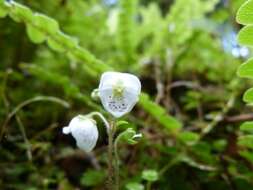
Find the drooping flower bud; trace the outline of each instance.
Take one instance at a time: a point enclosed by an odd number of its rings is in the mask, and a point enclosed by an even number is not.
[[[120,117],[127,113],[131,111],[134,106],[137,102],[138,101],[141,90],[141,84],[139,79],[135,76],[131,74],[126,73],[114,72],[105,72],[101,77],[99,87],[99,96],[103,105],[104,108],[115,117]]]
[[[75,117],[70,121],[69,126],[63,128],[63,130],[62,130],[64,134],[69,134],[71,133],[74,138],[75,138],[77,146],[86,152],[88,152],[92,151],[96,144],[98,137],[98,131],[95,120],[92,119],[92,118],[79,115]]]

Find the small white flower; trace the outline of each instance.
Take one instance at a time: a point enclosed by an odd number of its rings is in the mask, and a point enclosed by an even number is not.
[[[66,134],[70,134],[70,132],[75,139],[78,147],[86,152],[88,152],[92,151],[96,144],[98,137],[98,130],[96,124],[96,123],[92,118],[79,115],[75,117],[70,121],[69,126],[63,128],[63,133]]]
[[[135,76],[131,74],[126,73],[112,72],[105,72],[101,77],[99,87],[99,95],[104,108],[115,117],[120,117],[129,112],[130,112],[139,99],[139,95],[141,91],[141,84],[139,79]]]

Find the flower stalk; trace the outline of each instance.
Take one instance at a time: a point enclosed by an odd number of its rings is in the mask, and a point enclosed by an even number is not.
[[[113,190],[114,188],[114,180],[115,178],[114,173],[115,175],[114,170],[113,163],[114,159],[113,161],[114,154],[113,147],[113,143],[115,127],[114,122],[112,121],[109,129],[108,138],[108,190]]]

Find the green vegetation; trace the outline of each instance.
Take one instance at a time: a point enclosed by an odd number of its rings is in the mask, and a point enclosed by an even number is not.
[[[108,177],[107,170],[108,157],[106,149],[108,138],[102,122],[98,122],[99,137],[96,147],[92,153],[86,153],[78,149],[72,136],[62,135],[62,129],[75,116],[81,114],[86,115],[95,110],[110,118],[99,102],[91,97],[93,90],[98,87],[101,74],[106,71],[130,72],[138,76],[142,84],[142,91],[138,104],[132,112],[122,118],[116,123],[117,131],[121,138],[116,143],[120,180],[120,189],[133,190],[201,190],[251,190],[253,186],[253,117],[251,104],[253,103],[253,59],[249,57],[253,40],[253,0],[236,0],[227,2],[216,0],[176,0],[172,1],[122,0],[84,0],[26,1],[22,0],[10,1],[0,0],[0,142],[0,189],[7,190],[40,190],[105,189]],[[142,133],[142,138],[132,139],[136,132]]]

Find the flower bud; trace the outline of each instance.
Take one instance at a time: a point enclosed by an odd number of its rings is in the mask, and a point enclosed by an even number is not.
[[[105,72],[101,77],[99,87],[99,95],[102,103],[105,110],[112,114],[113,116],[118,118],[131,111],[134,106],[137,102],[138,101],[141,90],[141,84],[139,79],[135,76],[131,74],[126,73],[112,72]]]
[[[79,115],[75,117],[70,121],[69,126],[63,128],[63,133],[66,134],[70,134],[70,132],[75,139],[78,147],[86,152],[88,152],[92,151],[96,144],[98,137],[98,130],[96,124],[96,123],[92,118]]]

